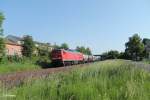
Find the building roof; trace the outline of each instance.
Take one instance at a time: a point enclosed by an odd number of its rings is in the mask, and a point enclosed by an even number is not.
[[[22,42],[23,44],[22,40],[23,42],[23,38],[12,35],[8,35],[5,39],[7,44],[20,45],[21,45]],[[50,43],[44,43],[36,41],[34,41],[34,43],[39,45],[40,46],[45,46],[52,47]],[[21,42],[21,43],[20,44],[20,42]]]
[[[6,40],[8,40],[14,43],[18,44],[18,41],[22,41],[23,39],[19,37],[11,35],[8,35],[6,38]]]
[[[6,39],[6,41],[5,39],[6,44],[12,45],[21,46],[21,44],[16,43]]]

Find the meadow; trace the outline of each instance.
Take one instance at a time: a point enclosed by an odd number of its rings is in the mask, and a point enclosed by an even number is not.
[[[9,61],[6,59],[0,63],[0,74],[14,73],[16,72],[25,71],[34,70],[41,69],[45,67],[51,67],[50,61],[51,62],[49,58],[45,57],[33,57],[31,58],[18,58],[17,60]]]
[[[23,71],[32,70],[39,69],[41,68],[37,65],[33,64],[30,62],[27,62],[23,63],[10,63],[4,64],[0,64],[0,74],[3,74],[15,72]]]
[[[1,95],[0,97],[4,100],[57,100],[150,100],[150,72],[134,66],[137,66],[137,64],[135,65],[129,61],[119,60],[109,60],[107,61],[97,62],[92,64],[87,67],[75,68],[70,71],[63,73],[65,72],[61,72],[54,74],[50,75],[46,78],[42,78],[34,80],[28,80],[21,84],[21,85],[14,87],[10,89],[1,88],[1,92],[0,90]]]

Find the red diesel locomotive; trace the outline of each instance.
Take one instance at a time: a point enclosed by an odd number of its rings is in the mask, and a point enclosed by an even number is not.
[[[61,49],[54,49],[52,52],[52,63],[59,66],[64,65],[65,66],[66,65],[70,65],[82,63],[84,61],[84,57],[82,53],[74,51],[67,50]]]
[[[56,66],[60,66],[65,65],[63,66],[77,64],[83,63],[86,63],[95,61],[99,61],[101,59],[100,56],[86,55],[82,53],[75,51],[70,50],[58,49],[53,49],[51,54],[52,56],[51,55],[52,63]]]

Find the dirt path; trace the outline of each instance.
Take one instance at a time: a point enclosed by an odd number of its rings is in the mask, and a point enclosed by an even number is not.
[[[51,74],[64,71],[67,71],[74,68],[78,67],[82,67],[86,65],[87,66],[91,65],[93,63],[90,63],[86,64],[76,65],[64,67],[50,68],[37,70],[31,71],[26,71],[13,73],[7,74],[0,74],[0,81],[2,84],[3,85],[8,87],[17,86],[24,82],[26,80],[32,78],[39,78],[43,77],[42,78],[46,77]],[[146,70],[150,72],[150,64],[146,64],[141,62],[137,62],[127,61],[129,63],[138,68],[140,68]]]
[[[37,70],[31,71],[26,71],[13,73],[0,75],[0,81],[4,87],[5,86],[10,87],[19,85],[25,81],[23,80],[26,80],[32,78],[41,78],[41,77],[43,78],[51,74],[64,71],[67,71],[73,68],[80,67],[82,67],[86,65],[91,65],[89,64],[83,64],[79,65],[76,65],[64,67],[50,68]]]
[[[135,67],[143,69],[150,72],[150,64],[146,64],[141,62],[132,62],[130,61]]]

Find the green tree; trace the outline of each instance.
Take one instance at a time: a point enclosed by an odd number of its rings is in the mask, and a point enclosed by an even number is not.
[[[150,54],[149,56],[150,50],[150,39],[146,38],[144,38],[142,42],[143,42],[145,49],[144,47],[144,51],[143,54],[145,58],[149,58]]]
[[[128,60],[130,58],[126,52],[120,52],[119,55],[119,57],[117,58],[122,59],[127,59]]]
[[[78,45],[76,48],[77,51],[83,53],[84,54],[91,55],[92,54],[90,48],[86,48],[83,46],[79,47]]]
[[[120,54],[119,53],[117,50],[111,50],[107,52],[104,52],[102,55],[104,60],[105,59],[118,59]]]
[[[92,53],[89,47],[87,48],[86,49],[86,54],[91,55],[92,55]]]
[[[56,44],[54,44],[53,47],[55,49],[60,49],[60,46]]]
[[[86,52],[86,50],[84,46],[79,47],[78,45],[76,48],[76,51],[86,54],[85,50]]]
[[[0,35],[3,35],[3,30],[2,25],[5,18],[2,12],[0,12]]]
[[[108,57],[108,52],[105,52],[101,54],[101,56],[103,60],[108,59],[107,55]]]
[[[34,51],[35,45],[33,41],[32,36],[28,36],[28,35],[24,37],[23,40],[23,46],[22,44],[23,48],[23,51],[22,49],[23,56],[28,57],[32,57],[32,55]]]
[[[3,36],[3,30],[2,25],[5,18],[3,14],[0,12],[0,58],[1,60],[5,52],[5,42]]]
[[[64,44],[61,44],[60,48],[63,49],[67,50],[68,48],[69,50],[69,47],[67,43],[62,43]]]
[[[142,42],[142,40],[138,34],[135,34],[131,37],[129,37],[129,41],[128,42],[127,41],[125,45],[126,47],[125,52],[127,53],[125,54],[129,54],[127,55],[131,58],[129,59],[135,60],[136,60],[136,61],[141,59],[143,57],[144,45]]]
[[[116,50],[112,50],[108,52],[108,58],[111,59],[117,59],[119,56],[119,52]]]

